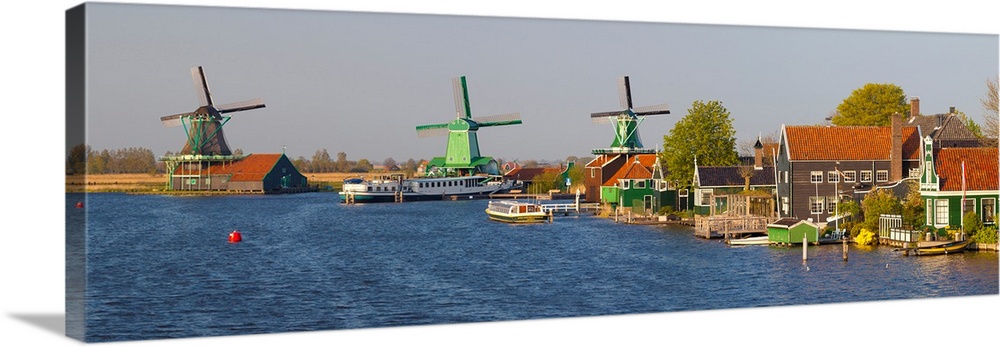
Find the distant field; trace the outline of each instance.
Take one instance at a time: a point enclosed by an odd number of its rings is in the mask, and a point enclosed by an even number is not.
[[[66,192],[135,192],[164,190],[166,186],[166,174],[100,174],[98,175],[78,175],[66,176]],[[323,188],[328,186],[334,189],[341,189],[343,179],[365,175],[372,175],[369,173],[306,173],[310,185],[317,185]]]

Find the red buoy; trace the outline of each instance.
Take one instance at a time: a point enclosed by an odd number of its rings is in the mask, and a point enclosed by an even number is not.
[[[242,241],[241,233],[237,230],[233,230],[229,235],[229,241],[230,243],[234,243]]]
[[[76,208],[83,208],[83,203],[81,202],[77,202],[75,205]]]

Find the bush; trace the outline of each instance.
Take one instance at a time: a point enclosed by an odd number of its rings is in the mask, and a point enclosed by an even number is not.
[[[866,228],[862,228],[858,236],[855,238],[855,242],[859,245],[872,245],[876,243],[877,239],[876,233]]]
[[[963,216],[963,223],[966,235],[973,235],[983,227],[983,225],[978,215],[974,211],[970,211]]]
[[[998,230],[997,226],[986,226],[978,230],[972,235],[972,239],[977,243],[990,244],[998,244]]]

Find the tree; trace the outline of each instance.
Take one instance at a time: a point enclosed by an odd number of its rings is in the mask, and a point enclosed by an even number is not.
[[[531,181],[530,191],[540,194],[542,193],[546,193],[550,190],[563,188],[560,179],[560,173],[555,171],[546,171],[534,176]]]
[[[861,205],[863,210],[864,216],[863,228],[870,230],[878,230],[879,217],[883,214],[889,214],[896,215],[901,214],[902,205],[889,189],[876,189],[867,194],[863,200]]]
[[[384,159],[382,163],[385,167],[387,171],[392,171],[396,169],[398,169],[397,164],[397,163],[393,158],[389,157],[389,158]]]
[[[66,174],[84,174],[87,167],[87,160],[90,150],[89,146],[81,143],[76,145],[71,148],[67,156],[66,167]]]
[[[335,164],[335,171],[340,172],[348,172],[351,168],[349,163],[347,159],[347,154],[344,152],[337,152],[337,158]]]
[[[998,114],[998,77],[986,80],[987,86],[987,92],[984,98],[980,100],[986,112],[984,115],[983,132],[983,136],[991,138],[997,138],[1000,132]]]
[[[905,199],[902,203],[902,218],[903,224],[913,230],[917,230],[925,225],[926,219],[925,203],[921,196],[918,183],[914,181],[908,181],[909,191]]]
[[[699,166],[728,166],[737,165],[739,161],[735,146],[735,133],[729,111],[718,101],[703,102],[699,100],[693,103],[686,116],[679,120],[664,138],[663,151],[660,158],[669,171],[668,180],[678,182],[682,187],[690,186],[693,175],[695,157]]]
[[[909,106],[906,100],[906,96],[901,87],[891,84],[884,84],[868,83],[861,88],[854,90],[849,97],[845,98],[841,104],[837,106],[837,114],[832,117],[831,122],[838,126],[886,126],[891,125],[891,117],[894,113],[907,114],[909,110]]]
[[[360,159],[350,170],[350,172],[368,172],[372,171],[373,167],[373,166],[368,159]]]

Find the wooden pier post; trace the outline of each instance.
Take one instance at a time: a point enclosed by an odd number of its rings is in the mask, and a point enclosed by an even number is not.
[[[846,238],[842,238],[843,252],[843,261],[847,262],[848,260],[848,247],[847,240]]]
[[[803,254],[802,256],[803,262],[807,261],[807,252],[808,244],[807,235],[804,235],[803,240]]]

